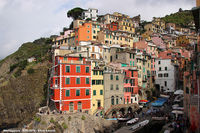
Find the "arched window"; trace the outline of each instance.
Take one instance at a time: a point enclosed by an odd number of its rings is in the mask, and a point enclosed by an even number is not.
[[[112,96],[111,99],[111,104],[114,105],[114,96]]]
[[[116,98],[116,104],[119,104],[118,100],[119,102],[118,97],[118,95]]]

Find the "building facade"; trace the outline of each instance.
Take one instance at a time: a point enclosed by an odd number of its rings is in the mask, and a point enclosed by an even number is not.
[[[91,108],[91,63],[84,58],[65,56],[56,56],[55,59],[55,63],[53,68],[54,70],[54,74],[52,78],[51,89],[52,94],[51,99],[55,104],[57,109],[60,111],[71,112],[84,112],[89,113]]]

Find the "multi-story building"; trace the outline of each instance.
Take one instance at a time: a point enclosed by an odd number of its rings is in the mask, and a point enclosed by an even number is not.
[[[123,86],[124,79],[124,75],[122,71],[111,67],[106,66],[104,72],[103,76],[104,82],[104,109],[105,113],[112,105],[121,104],[123,104],[125,102],[124,99],[124,84]]]
[[[150,31],[156,33],[163,33],[165,29],[165,23],[162,19],[161,21],[161,18],[153,18],[153,19],[152,23],[147,23],[149,24],[145,25],[144,29],[147,31]]]
[[[87,20],[87,19],[91,19],[92,21],[96,21],[98,17],[98,9],[90,8],[89,9],[82,12],[82,19]]]
[[[137,105],[139,100],[138,89],[139,91],[138,84],[138,76],[137,67],[132,67],[133,66],[129,67],[121,67],[121,68],[124,72],[124,94],[125,104],[133,103],[137,103]]]
[[[91,106],[91,62],[86,60],[86,58],[75,57],[65,56],[55,56],[55,61],[53,69],[54,70],[52,80],[51,87],[52,97],[51,95],[51,100],[55,103],[56,107],[59,111],[72,112],[90,112]]]
[[[156,72],[156,76],[155,83],[159,85],[160,85],[160,89],[162,92],[165,91],[175,91],[175,89],[178,89],[178,65],[175,61],[172,56],[172,53],[169,51],[163,51],[165,52],[160,52],[158,58],[156,60],[155,68]]]
[[[101,43],[109,46],[113,44],[126,45],[128,45],[130,47],[134,46],[133,45],[135,35],[132,33],[127,32],[123,31],[112,31],[105,29],[103,30],[101,30],[98,35],[98,42],[100,42]]]
[[[65,33],[64,34],[57,37],[53,39],[53,43],[54,47],[67,46],[75,46],[75,34],[74,30],[68,30],[63,32]]]
[[[86,22],[81,25],[82,24],[75,24],[75,27],[77,27],[75,30],[75,42],[76,46],[78,46],[80,42],[85,42],[90,41],[95,42],[97,41],[97,37],[100,30],[100,24],[96,22]],[[83,22],[81,21],[79,22],[78,20],[76,22],[78,23]]]
[[[84,23],[80,26],[78,27],[80,28],[75,29],[75,45],[78,46],[80,41],[91,41],[92,39],[92,23]]]
[[[103,83],[104,85],[103,76],[104,78],[103,74],[103,70],[104,70],[102,66],[101,68],[97,61],[92,61],[92,110],[91,108],[92,114],[95,114],[99,112],[97,111],[102,111],[104,108],[104,87]]]
[[[111,31],[115,31],[119,30],[119,23],[117,22],[111,22],[110,24],[106,24],[106,27],[109,28],[107,29]]]

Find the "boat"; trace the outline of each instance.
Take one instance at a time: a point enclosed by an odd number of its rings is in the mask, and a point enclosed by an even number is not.
[[[131,130],[136,130],[136,129],[144,126],[148,124],[149,122],[149,120],[145,120],[141,122],[132,126],[130,129]]]
[[[132,119],[128,117],[126,118],[118,118],[116,119],[120,122],[124,122],[129,120]]]
[[[108,118],[110,119],[105,119],[108,120],[117,120],[117,118]]]
[[[162,121],[163,120],[167,120],[167,117],[152,117],[152,120]]]
[[[128,121],[127,122],[126,124],[129,125],[129,124],[133,124],[139,121],[139,118],[134,118]]]

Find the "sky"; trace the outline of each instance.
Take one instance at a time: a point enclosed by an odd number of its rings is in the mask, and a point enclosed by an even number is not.
[[[73,19],[67,17],[67,11],[75,7],[80,7],[85,9],[92,8],[97,8],[99,11],[99,16],[108,13],[119,12],[128,15],[132,17],[140,14],[142,20],[146,20],[151,21],[153,17],[162,17],[168,14],[176,12],[181,8],[184,10],[189,10],[195,6],[196,0],[0,0],[0,59],[2,59],[14,52],[20,47],[22,43],[31,42],[41,37],[48,37],[51,35],[59,34],[63,27],[68,27]]]

